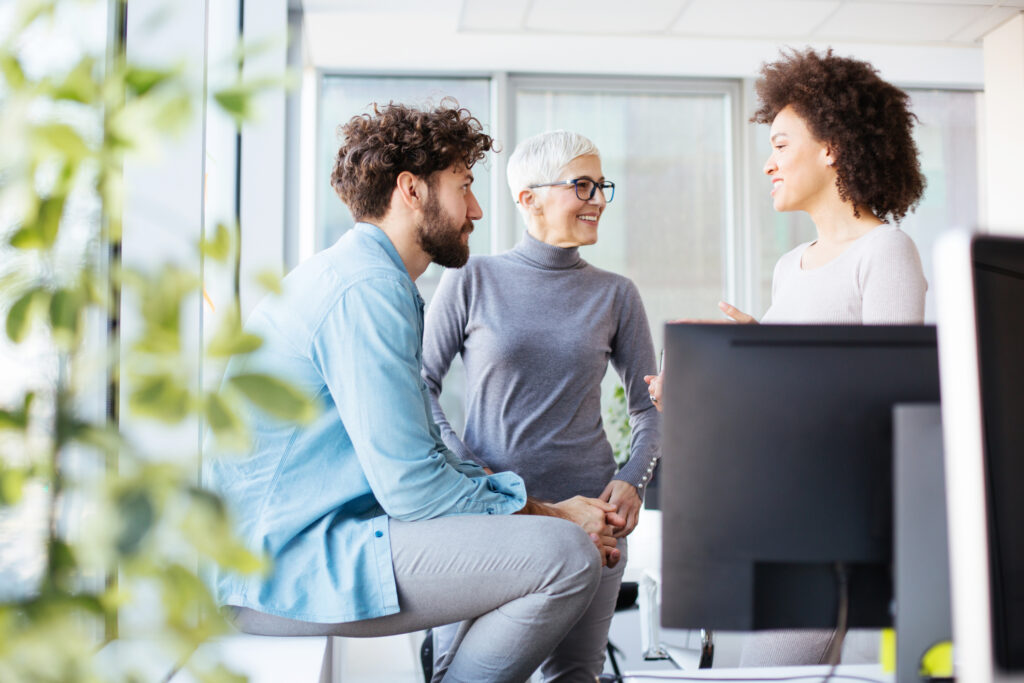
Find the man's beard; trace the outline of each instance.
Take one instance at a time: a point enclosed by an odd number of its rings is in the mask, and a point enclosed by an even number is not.
[[[472,221],[467,220],[461,224],[445,215],[435,193],[431,191],[424,205],[423,222],[417,226],[417,237],[420,246],[431,258],[434,263],[447,268],[460,268],[467,262],[470,251],[468,245],[462,243],[462,232],[472,231],[473,227]]]

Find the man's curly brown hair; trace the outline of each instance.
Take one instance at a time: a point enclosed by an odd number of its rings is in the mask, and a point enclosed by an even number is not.
[[[422,110],[392,102],[382,107],[373,103],[373,113],[355,116],[338,129],[344,141],[336,156],[330,183],[342,201],[348,206],[356,220],[379,219],[386,215],[398,175],[406,170],[433,185],[432,174],[458,163],[469,169],[495,146],[492,138],[483,132],[481,123],[453,99],[445,98],[434,110]]]
[[[907,94],[879,77],[876,70],[868,62],[834,56],[830,48],[824,56],[808,49],[802,52],[794,50],[778,61],[764,64],[755,88],[761,105],[750,121],[770,124],[782,109],[790,105],[807,125],[814,136],[832,147],[836,156],[837,186],[840,198],[854,204],[854,216],[860,217],[857,207],[865,207],[881,219],[899,221],[919,203],[925,185],[911,128],[917,117],[909,110]]]

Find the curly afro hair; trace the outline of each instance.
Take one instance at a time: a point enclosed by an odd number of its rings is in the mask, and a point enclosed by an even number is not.
[[[830,48],[824,56],[808,49],[802,52],[794,50],[778,61],[764,64],[755,88],[761,105],[750,121],[770,124],[781,110],[791,105],[816,138],[830,145],[836,155],[837,187],[841,200],[853,202],[855,216],[859,217],[858,207],[865,207],[881,219],[899,221],[919,203],[925,185],[911,128],[917,117],[908,109],[909,95],[882,79],[868,62],[834,56]]]
[[[386,216],[398,174],[408,171],[432,183],[432,174],[458,163],[470,168],[495,146],[492,138],[483,132],[481,123],[453,99],[445,98],[434,110],[422,110],[392,102],[383,107],[373,104],[373,113],[355,116],[338,129],[344,141],[337,154],[331,176],[331,185],[344,203],[348,206],[356,220],[377,219]]]

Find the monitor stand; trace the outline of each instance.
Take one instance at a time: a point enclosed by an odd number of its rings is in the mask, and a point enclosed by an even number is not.
[[[949,563],[942,433],[939,403],[899,404],[893,408],[894,470],[894,547],[896,609],[895,616],[897,659],[897,681],[915,683],[923,680],[919,671],[922,655],[936,643],[951,640]]]

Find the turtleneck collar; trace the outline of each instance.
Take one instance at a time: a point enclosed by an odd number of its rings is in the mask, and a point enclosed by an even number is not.
[[[583,261],[579,254],[578,247],[564,248],[551,245],[537,239],[525,231],[522,239],[513,250],[513,252],[528,261],[540,267],[548,269],[571,269],[579,266]]]

